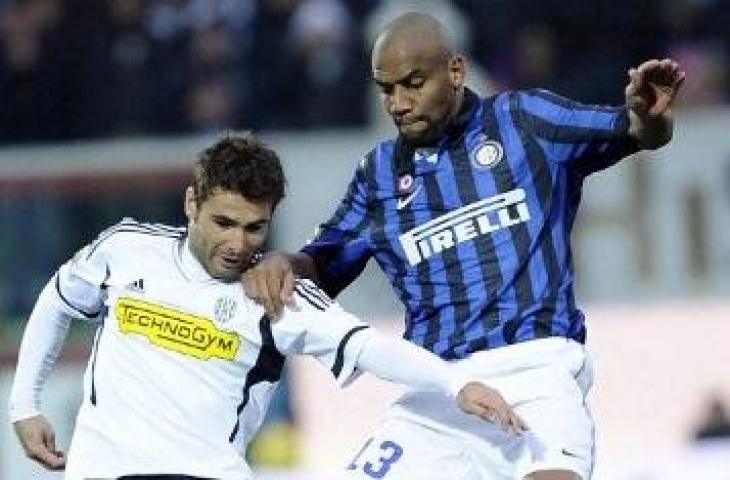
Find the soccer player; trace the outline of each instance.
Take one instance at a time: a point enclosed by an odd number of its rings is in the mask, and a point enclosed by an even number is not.
[[[79,411],[66,467],[67,479],[196,478],[235,480],[251,478],[251,472],[241,454],[261,424],[287,354],[310,354],[327,367],[341,386],[353,380],[360,369],[390,380],[448,395],[461,409],[502,425],[509,434],[519,435],[525,427],[497,391],[471,380],[471,374],[454,369],[437,357],[400,339],[384,336],[344,311],[309,280],[294,282],[297,309],[287,309],[280,320],[273,324],[262,308],[246,297],[238,280],[264,243],[274,209],[284,194],[284,178],[277,154],[248,134],[228,136],[202,153],[196,166],[192,185],[186,191],[184,204],[188,229],[140,223],[127,218],[105,231],[58,270],[39,297],[25,330],[10,400],[10,415],[19,439],[28,456],[50,469],[64,469],[66,456],[56,449],[53,429],[40,412],[39,393],[53,365],[72,318],[95,319],[100,322],[85,375],[83,403]]]
[[[402,396],[348,472],[356,478],[416,479],[478,479],[587,480],[591,475],[594,458],[593,423],[585,401],[592,379],[590,358],[586,355],[584,316],[575,304],[569,237],[586,177],[639,150],[661,148],[672,136],[671,104],[685,77],[673,60],[650,60],[628,71],[624,107],[583,105],[543,90],[509,91],[481,99],[463,85],[467,66],[435,18],[414,12],[395,19],[376,40],[372,55],[372,76],[381,93],[383,106],[398,128],[399,137],[378,143],[360,163],[341,203],[313,241],[296,254],[272,253],[243,277],[247,292],[274,314],[290,299],[292,272],[315,280],[329,295],[335,296],[361,273],[368,260],[374,257],[406,308],[405,338],[443,357],[498,389],[531,428],[521,439],[481,426],[450,408],[445,397],[421,391]],[[380,457],[388,473],[365,469]],[[398,446],[398,456],[382,449],[385,443]]]

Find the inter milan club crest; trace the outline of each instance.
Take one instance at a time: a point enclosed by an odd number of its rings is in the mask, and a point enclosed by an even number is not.
[[[226,324],[232,320],[235,316],[236,310],[237,305],[235,300],[229,297],[219,297],[215,303],[214,308],[214,317],[217,323],[222,324]]]
[[[504,151],[502,146],[499,142],[491,140],[485,140],[475,147],[473,158],[473,163],[476,168],[491,168],[498,164],[502,159],[504,155]]]

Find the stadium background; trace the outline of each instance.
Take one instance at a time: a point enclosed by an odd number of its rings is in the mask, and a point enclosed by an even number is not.
[[[505,88],[544,87],[586,102],[621,103],[627,68],[645,58],[671,56],[685,67],[689,77],[678,103],[676,139],[669,147],[590,178],[574,239],[580,296],[589,321],[589,346],[597,362],[597,375],[591,399],[598,425],[597,480],[730,479],[730,136],[730,3],[722,0],[542,0],[418,0],[0,0],[0,480],[61,478],[35,468],[22,455],[7,422],[6,400],[24,320],[43,284],[58,265],[105,227],[130,214],[140,220],[182,224],[181,193],[196,153],[224,129],[256,129],[281,153],[290,182],[289,195],[279,210],[270,246],[290,250],[301,245],[343,192],[354,165],[376,139],[391,132],[368,82],[368,44],[383,22],[406,9],[424,10],[441,18],[473,61],[471,85],[483,94]],[[368,378],[343,393],[335,390],[319,367],[301,359],[293,363],[263,434],[249,454],[266,479],[334,478],[399,389]],[[58,429],[59,442],[66,448],[80,396],[80,377],[92,327],[77,323],[45,395],[46,412]],[[340,298],[345,306],[397,335],[400,330],[400,310],[382,276],[374,268]]]

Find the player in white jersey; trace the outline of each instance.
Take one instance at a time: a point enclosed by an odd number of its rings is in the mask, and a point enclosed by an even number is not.
[[[265,242],[272,213],[284,193],[284,179],[277,155],[249,134],[227,137],[202,153],[195,170],[195,182],[186,190],[185,209],[189,222],[187,229],[139,223],[128,218],[104,232],[59,269],[41,294],[26,327],[10,401],[10,418],[27,455],[50,469],[66,469],[67,479],[166,478],[245,480],[253,476],[241,454],[261,424],[284,365],[284,355],[308,354],[320,361],[343,387],[363,369],[389,380],[450,395],[463,410],[499,423],[508,432],[518,435],[526,428],[497,391],[472,380],[431,354],[400,339],[383,336],[340,308],[310,281],[295,281],[296,302],[273,324],[262,307],[246,297],[237,279]],[[84,378],[84,399],[79,411],[68,459],[55,447],[53,429],[40,412],[40,393],[74,317],[100,322]]]

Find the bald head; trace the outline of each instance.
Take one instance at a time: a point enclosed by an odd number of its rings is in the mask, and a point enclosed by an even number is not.
[[[446,62],[454,53],[453,43],[439,21],[429,15],[413,12],[398,17],[387,25],[383,32],[376,39],[373,50],[373,67],[381,56],[387,53],[430,62]]]
[[[377,39],[373,50],[372,63],[373,78],[380,90],[384,108],[393,119],[401,135],[411,144],[424,146],[437,142],[438,138],[458,111],[463,99],[463,89],[466,67],[463,57],[455,53],[451,41],[441,24],[431,16],[418,13],[410,13],[393,20]]]

